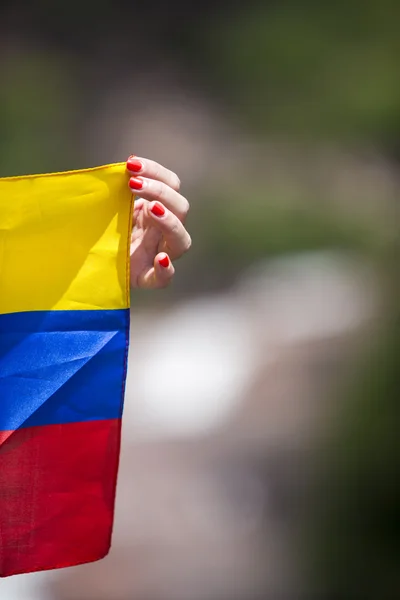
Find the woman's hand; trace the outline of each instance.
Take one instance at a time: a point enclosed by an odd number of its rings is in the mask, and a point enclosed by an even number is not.
[[[175,271],[172,262],[182,256],[191,247],[191,239],[183,224],[189,209],[189,202],[179,193],[180,181],[176,174],[151,160],[132,156],[127,160],[127,168],[131,175],[129,186],[133,193],[139,196],[135,201],[134,210],[134,223],[131,238],[131,251],[130,281],[132,288],[164,288],[171,282]]]

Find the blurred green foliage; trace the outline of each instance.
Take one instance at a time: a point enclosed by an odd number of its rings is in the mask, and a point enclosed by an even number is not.
[[[306,534],[307,554],[310,559],[312,597],[340,600],[376,600],[394,600],[400,596],[400,489],[399,484],[400,462],[400,447],[398,429],[400,418],[399,396],[400,386],[400,290],[398,278],[393,278],[392,258],[398,266],[399,251],[389,256],[384,271],[387,281],[386,311],[375,336],[360,359],[358,368],[338,414],[338,421],[332,424],[331,434],[319,459],[322,474],[319,480],[318,493],[314,496],[312,505],[315,511],[307,532],[313,532],[313,542]]]
[[[0,70],[2,83],[0,91],[0,168],[2,176],[47,170],[63,170],[65,164],[71,164],[73,154],[79,152],[72,144],[71,130],[76,114],[76,94],[74,82],[68,63],[59,56],[53,56],[47,52],[33,51],[26,52],[23,49],[10,57],[4,56],[0,59]]]
[[[159,39],[155,52],[195,73],[200,83],[232,110],[232,117],[251,128],[254,135],[282,135],[341,140],[362,140],[397,152],[400,129],[400,81],[398,74],[400,4],[394,0],[357,0],[322,3],[314,0],[252,1],[246,3],[218,1],[202,3],[201,10],[181,0],[173,0],[167,4],[157,0],[143,12],[143,20],[152,16],[152,26]],[[13,5],[15,27],[21,26],[27,41],[40,37],[39,51],[28,45],[10,59],[6,54],[0,57],[1,88],[0,99],[1,136],[0,166],[3,173],[13,166],[14,147],[26,146],[26,151],[37,148],[32,154],[51,164],[60,148],[54,147],[56,137],[73,144],[74,136],[70,129],[76,111],[86,109],[85,100],[91,93],[92,84],[101,93],[101,82],[90,79],[90,71],[98,72],[97,56],[101,56],[103,70],[109,74],[111,65],[118,61],[119,69],[131,69],[131,55],[140,64],[140,30],[134,42],[130,21],[126,17],[132,7],[130,2],[114,3],[104,0],[99,4],[73,2],[60,4],[55,12],[53,3],[44,0],[34,6],[27,2],[4,3],[2,7],[5,16]],[[68,156],[72,163],[79,148],[75,146]],[[87,82],[80,79],[83,72]],[[3,28],[8,23],[3,17]]]
[[[356,139],[397,147],[400,130],[400,81],[397,75],[400,50],[400,37],[398,33],[400,4],[391,0],[363,2],[356,0],[349,2],[322,3],[309,0],[299,3],[293,0],[284,2],[266,2],[229,19],[222,15],[213,25],[211,35],[205,36],[208,47],[208,67],[223,89],[229,91],[229,97],[240,115],[259,133],[293,134],[314,138],[320,136],[343,140]]]

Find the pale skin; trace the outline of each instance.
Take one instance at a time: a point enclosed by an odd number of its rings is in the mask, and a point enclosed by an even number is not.
[[[132,288],[158,289],[168,286],[172,281],[175,271],[173,262],[182,256],[191,247],[191,239],[184,225],[189,208],[189,204],[186,198],[180,194],[180,181],[177,175],[173,172],[152,160],[132,155],[127,162],[127,169],[130,175],[129,186],[133,193],[137,195],[134,207],[134,222],[131,238],[131,249],[130,282]]]

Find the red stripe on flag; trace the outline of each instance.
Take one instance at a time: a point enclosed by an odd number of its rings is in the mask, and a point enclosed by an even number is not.
[[[14,431],[1,431],[0,429],[0,445],[2,445],[9,437],[13,432]],[[1,497],[1,489],[0,491],[0,499]]]
[[[97,560],[105,556],[110,546],[119,451],[121,420],[107,420],[32,427],[15,431],[0,446],[0,576],[71,566]]]

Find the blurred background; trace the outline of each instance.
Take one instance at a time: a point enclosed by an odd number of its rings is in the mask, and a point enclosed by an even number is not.
[[[175,284],[166,291],[132,295],[132,336],[113,547],[109,556],[99,563],[51,573],[22,576],[0,581],[0,600],[301,600],[400,599],[400,444],[398,440],[400,373],[399,287],[400,81],[398,74],[400,4],[394,0],[280,1],[179,0],[70,2],[3,0],[0,10],[0,176],[86,167],[125,160],[130,153],[155,159],[178,173],[192,208],[188,223],[194,249],[178,264]]]

